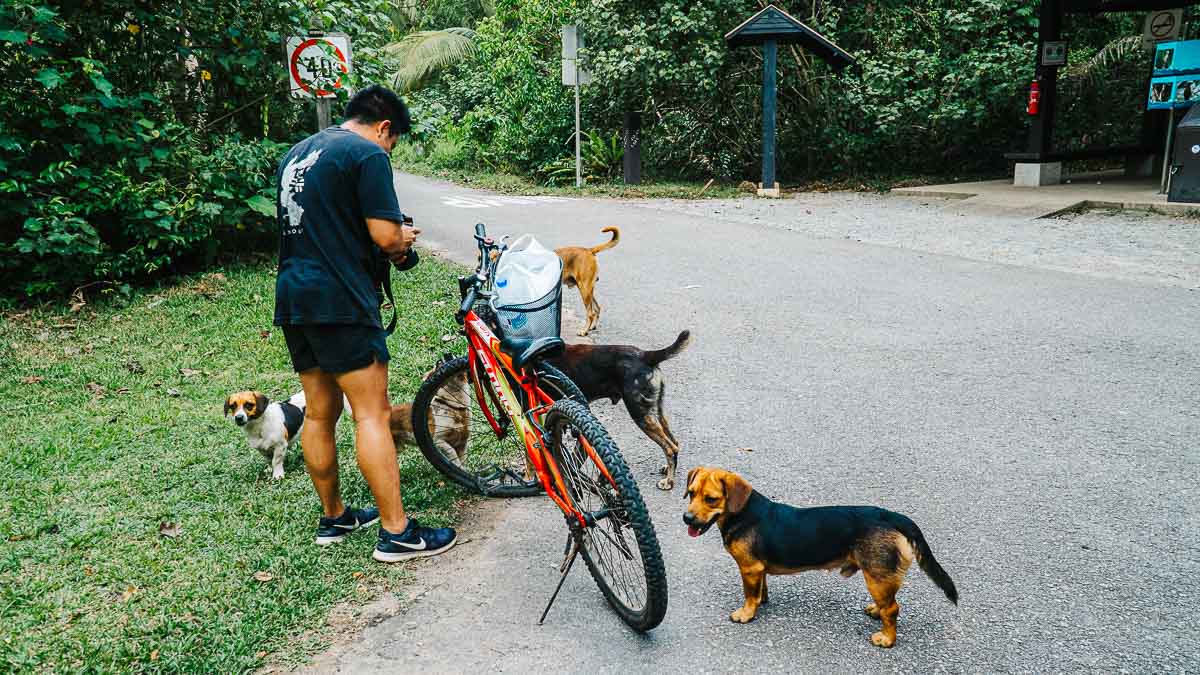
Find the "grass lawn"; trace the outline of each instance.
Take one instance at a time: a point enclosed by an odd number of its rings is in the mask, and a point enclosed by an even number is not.
[[[224,396],[240,389],[259,389],[275,400],[299,390],[280,332],[272,327],[274,264],[238,265],[135,294],[130,300],[98,299],[76,312],[55,308],[8,314],[0,328],[0,671],[39,670],[234,672],[253,669],[272,659],[295,659],[320,648],[327,610],[341,601],[362,602],[405,583],[405,570],[370,561],[375,528],[326,549],[312,544],[319,508],[297,445],[288,456],[285,479],[273,483],[263,471],[268,462],[246,444],[243,431],[222,417]],[[423,375],[443,351],[463,351],[462,339],[443,343],[442,336],[454,333],[455,269],[426,255],[418,269],[393,277],[402,319],[389,342],[393,400],[410,399]],[[405,506],[431,525],[451,524],[465,495],[446,484],[414,448],[400,450]],[[352,421],[342,420],[338,442],[346,502],[362,506],[372,500],[354,461]],[[159,533],[163,523],[182,528],[174,538]]]

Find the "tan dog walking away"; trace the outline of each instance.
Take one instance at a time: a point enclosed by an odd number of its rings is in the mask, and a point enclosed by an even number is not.
[[[601,307],[595,298],[595,285],[598,279],[598,262],[595,254],[616,246],[620,238],[620,230],[616,225],[602,228],[602,232],[612,233],[611,239],[607,242],[591,248],[577,246],[561,247],[554,250],[563,262],[562,283],[567,286],[578,288],[587,314],[587,324],[577,335],[585,336],[596,327],[601,311]]]

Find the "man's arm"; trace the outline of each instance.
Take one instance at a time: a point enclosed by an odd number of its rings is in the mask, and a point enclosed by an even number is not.
[[[420,233],[420,229],[397,223],[391,220],[375,218],[366,218],[366,222],[371,238],[384,252],[392,262],[398,263],[403,261],[416,238]]]

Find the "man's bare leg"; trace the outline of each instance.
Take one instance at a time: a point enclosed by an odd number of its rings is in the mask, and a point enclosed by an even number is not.
[[[304,458],[308,472],[322,505],[323,512],[326,517],[335,518],[343,514],[346,508],[340,494],[337,455],[335,440],[336,423],[342,412],[342,392],[333,376],[316,367],[299,373],[306,400],[305,420],[301,436]]]
[[[356,442],[358,465],[376,501],[383,528],[389,532],[402,533],[408,524],[401,497],[397,455],[390,429],[391,410],[387,394],[387,363],[376,361],[365,368],[335,375],[336,384],[348,399],[357,425]]]

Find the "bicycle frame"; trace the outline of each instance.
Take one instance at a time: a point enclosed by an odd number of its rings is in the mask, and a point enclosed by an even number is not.
[[[584,528],[590,524],[584,514],[575,506],[568,493],[557,463],[545,447],[540,423],[543,414],[555,401],[538,386],[536,374],[532,369],[515,370],[510,357],[500,349],[500,340],[473,310],[464,317],[464,328],[469,344],[469,358],[468,369],[477,400],[488,422],[499,438],[508,433],[503,429],[486,403],[483,385],[478,375],[480,365],[487,376],[490,391],[494,394],[493,401],[498,403],[519,431],[525,444],[528,460],[546,493],[570,520],[575,520]],[[616,488],[615,482],[591,445],[582,435],[578,440],[589,456],[609,482]],[[536,403],[527,411],[523,411],[516,398],[504,371],[511,375],[521,388],[527,401]]]

